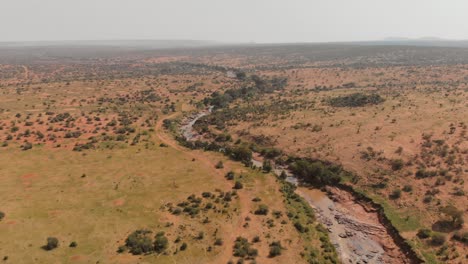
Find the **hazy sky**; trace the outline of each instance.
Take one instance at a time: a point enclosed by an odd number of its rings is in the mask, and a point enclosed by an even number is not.
[[[0,0],[0,41],[47,40],[97,40],[120,39],[190,39],[244,42],[248,41],[263,42],[312,42],[335,41],[373,40],[389,37],[425,37],[430,36],[455,39],[468,39],[468,0],[229,0],[43,0]]]

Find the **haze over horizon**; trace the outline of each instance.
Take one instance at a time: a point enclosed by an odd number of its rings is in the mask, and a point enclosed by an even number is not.
[[[3,0],[0,21],[0,42],[43,41],[124,40],[203,40],[243,43],[249,42],[264,43],[323,42],[341,42],[381,40],[391,38],[407,38],[414,39],[432,37],[457,40],[468,39],[468,22],[465,13],[468,8],[468,2],[461,0],[440,1],[436,0],[416,0],[410,1],[398,0],[388,1],[358,0],[354,1],[332,0],[326,2],[301,0],[280,1],[276,0],[241,0],[234,2],[210,0],[191,1],[175,0],[141,0],[133,1],[117,0],[83,1],[59,0]]]

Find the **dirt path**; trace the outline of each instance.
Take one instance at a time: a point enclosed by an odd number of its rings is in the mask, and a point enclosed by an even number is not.
[[[223,246],[224,250],[222,250],[215,260],[215,263],[227,263],[232,257],[232,247],[233,249],[235,239],[242,234],[245,229],[243,228],[244,220],[249,214],[250,203],[253,197],[247,194],[245,190],[239,190],[238,193],[239,211],[240,209],[239,215],[232,218],[233,223],[222,226],[225,234],[229,234],[229,237],[225,239]],[[157,137],[160,141],[172,148],[183,153],[192,159],[202,163],[215,175],[223,182],[225,182],[225,189],[230,189],[232,186],[228,181],[224,180],[224,176],[227,171],[227,168],[223,169],[215,169],[215,166],[218,161],[205,156],[203,152],[199,150],[193,150],[187,149],[179,145],[172,135],[169,135],[163,128],[163,123],[164,119],[172,119],[178,116],[180,113],[175,113],[158,120],[155,129]]]
[[[29,80],[29,74],[30,76],[29,71],[29,70],[27,66],[23,65],[22,64],[22,68],[24,69],[24,78],[25,80]]]

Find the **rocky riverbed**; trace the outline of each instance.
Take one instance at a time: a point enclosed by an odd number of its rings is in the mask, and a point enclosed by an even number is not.
[[[279,176],[283,170],[288,176],[286,180],[297,186],[296,193],[303,197],[314,210],[319,221],[327,228],[331,240],[338,252],[343,263],[364,264],[411,263],[390,235],[384,225],[379,220],[378,212],[373,208],[355,199],[352,194],[336,187],[327,187],[326,192],[316,189],[300,185],[298,179],[289,172],[287,168],[274,166],[273,171]],[[187,140],[195,140],[199,135],[193,130],[193,126],[198,119],[211,113],[211,109],[193,115],[186,120],[186,124],[181,127],[181,131]],[[252,160],[252,164],[256,167],[261,167],[263,163],[261,157],[255,156]]]

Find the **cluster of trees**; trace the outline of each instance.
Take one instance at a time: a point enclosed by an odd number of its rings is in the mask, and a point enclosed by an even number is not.
[[[283,77],[263,78],[257,75],[253,75],[249,78],[245,78],[245,76],[241,79],[245,81],[244,87],[240,88],[234,88],[226,90],[223,94],[217,91],[213,93],[210,97],[205,98],[203,102],[206,105],[210,105],[217,109],[224,108],[237,99],[249,100],[253,98],[258,95],[269,93],[276,91],[281,90],[285,88],[287,84],[287,78]]]
[[[123,252],[128,249],[130,253],[136,255],[145,254],[149,254],[154,252],[158,253],[162,253],[169,247],[169,242],[164,232],[158,232],[154,238],[154,241],[151,237],[152,232],[148,230],[143,229],[141,230],[137,230],[133,232],[129,235],[125,241],[125,246],[119,247],[118,252]]]
[[[339,183],[341,179],[341,174],[344,170],[339,166],[331,165],[327,165],[322,162],[318,161],[311,161],[304,159],[300,159],[293,162],[290,166],[291,172],[302,180],[308,183],[316,186],[331,185]]]
[[[236,257],[251,259],[254,259],[258,254],[258,250],[254,248],[253,248],[251,243],[249,243],[247,239],[242,237],[237,237],[235,241],[233,251],[233,255]]]
[[[241,144],[232,146],[228,146],[224,144],[220,144],[216,142],[212,142],[210,143],[198,140],[194,141],[188,141],[184,136],[179,136],[175,138],[180,144],[188,148],[193,149],[202,149],[206,151],[221,151],[227,156],[233,160],[242,162],[246,165],[250,165],[252,157],[252,151],[249,146],[245,144]]]
[[[353,93],[353,94],[341,96],[336,97],[329,100],[329,104],[332,106],[337,107],[359,107],[369,105],[374,105],[382,103],[384,100],[380,95],[376,94],[373,94]]]

